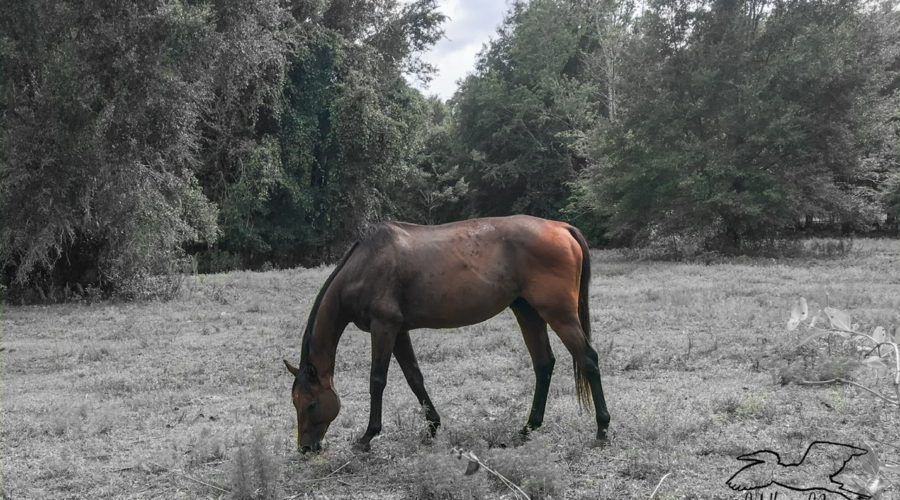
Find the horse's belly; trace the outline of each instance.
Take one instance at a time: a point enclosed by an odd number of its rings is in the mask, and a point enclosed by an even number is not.
[[[417,287],[407,291],[403,312],[404,322],[407,329],[424,328],[452,328],[474,324],[487,320],[505,309],[518,295],[510,284],[487,282],[480,280],[458,280],[455,287],[431,287],[423,289]]]

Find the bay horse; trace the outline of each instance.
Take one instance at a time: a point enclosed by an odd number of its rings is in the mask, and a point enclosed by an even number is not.
[[[298,419],[298,449],[303,453],[320,450],[323,437],[340,410],[340,402],[334,386],[335,357],[339,339],[349,322],[371,334],[370,416],[367,428],[354,446],[365,450],[382,428],[382,398],[392,353],[414,394],[424,409],[429,432],[433,437],[441,421],[429,397],[410,341],[409,330],[424,328],[455,328],[485,321],[509,307],[517,319],[533,363],[536,380],[531,413],[521,432],[525,435],[542,424],[554,362],[546,326],[550,325],[573,357],[577,397],[582,407],[594,406],[598,439],[604,442],[610,418],[603,393],[597,354],[590,344],[589,301],[590,258],[587,243],[579,230],[569,224],[521,215],[505,217],[475,219],[433,226],[396,222],[380,224],[346,252],[320,290],[310,312],[303,338],[299,367],[283,361],[294,379],[291,393]]]

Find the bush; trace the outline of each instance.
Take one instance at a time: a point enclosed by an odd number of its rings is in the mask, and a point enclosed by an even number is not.
[[[805,298],[801,297],[794,303],[786,330],[806,333],[806,337],[790,346],[778,349],[784,360],[779,364],[776,379],[783,384],[791,382],[815,384],[820,382],[824,384],[838,383],[855,385],[891,404],[900,406],[900,374],[897,359],[900,354],[894,327],[875,326],[870,333],[863,333],[859,324],[853,322],[850,314],[827,306],[806,323],[810,309]],[[859,377],[867,378],[876,385],[887,379],[897,397],[886,396],[875,389],[850,380]],[[818,326],[822,317],[827,326],[823,327]]]

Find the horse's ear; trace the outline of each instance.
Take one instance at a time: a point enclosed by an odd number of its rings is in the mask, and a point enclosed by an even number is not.
[[[292,375],[296,376],[299,372],[299,368],[296,367],[290,364],[287,360],[283,360],[284,363],[287,369]]]

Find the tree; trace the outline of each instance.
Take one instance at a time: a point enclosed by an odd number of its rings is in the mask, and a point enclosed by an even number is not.
[[[584,54],[586,75],[590,75],[586,80],[594,80],[597,84],[596,89],[600,96],[599,102],[605,103],[606,117],[610,122],[616,121],[621,89],[623,82],[623,66],[626,62],[625,58],[627,46],[633,35],[632,31],[635,12],[635,6],[633,0],[582,0],[578,6],[579,17],[588,21],[590,25],[590,32],[595,40]]]
[[[442,18],[432,0],[419,0],[401,7],[393,0],[335,0],[326,4],[305,4],[301,9],[292,8],[300,27],[297,48],[286,63],[273,132],[260,141],[241,164],[244,181],[225,181],[230,198],[222,207],[226,222],[222,248],[241,255],[244,265],[317,263],[338,253],[341,246],[367,224],[384,217],[392,205],[385,195],[400,179],[420,142],[427,110],[420,95],[403,80],[403,72],[414,72],[425,78],[430,68],[418,59],[417,53],[440,38]]]
[[[618,122],[594,130],[585,145],[595,164],[579,179],[573,206],[607,220],[613,234],[627,243],[669,236],[693,236],[738,250],[745,240],[763,237],[793,227],[807,215],[866,223],[874,220],[873,197],[864,181],[872,171],[870,157],[883,150],[887,138],[879,93],[884,75],[879,38],[864,28],[865,8],[857,2],[762,2],[754,0],[714,0],[698,3],[662,0],[652,3],[639,22],[639,32],[628,48],[630,63]]]
[[[270,190],[282,175],[277,134],[285,71],[290,57],[309,28],[301,26],[281,2],[274,0],[217,0],[211,4],[215,33],[214,58],[210,67],[214,95],[202,121],[203,138],[201,156],[203,161],[198,175],[206,196],[220,207],[219,225],[222,237],[218,246],[229,249],[238,262],[229,262],[227,267],[239,265],[241,255],[251,259],[255,253],[267,251],[268,246],[259,233],[254,220],[264,209]],[[308,11],[309,6],[297,2],[292,6],[299,14]],[[208,259],[200,259],[206,269],[218,267],[209,265]]]
[[[43,294],[52,294],[67,283],[92,284],[111,290],[124,286],[137,276],[167,271],[177,264],[182,243],[216,240],[216,210],[203,196],[194,174],[200,141],[196,126],[211,95],[206,63],[211,38],[208,9],[172,1],[161,3],[125,3],[109,1],[3,1],[0,5],[0,31],[2,38],[2,140],[4,152],[0,166],[0,257],[5,279],[19,287],[34,286]]]
[[[391,192],[394,207],[393,212],[397,213],[403,220],[427,224],[444,223],[462,218],[463,209],[462,202],[469,192],[469,187],[456,162],[459,155],[455,148],[452,132],[453,123],[451,119],[449,106],[436,97],[432,97],[427,100],[428,115],[424,125],[425,130],[421,137],[421,143],[415,147],[418,152]]]
[[[582,84],[583,60],[581,54],[592,43],[569,2],[537,0],[527,4],[515,3],[497,38],[481,53],[474,74],[465,79],[451,102],[456,130],[455,140],[465,155],[460,160],[461,169],[471,187],[471,213],[481,215],[502,215],[519,212],[556,218],[568,195],[568,184],[585,161],[572,146],[571,132],[582,127],[581,120],[593,121],[592,110],[599,107],[591,98],[592,89]]]

